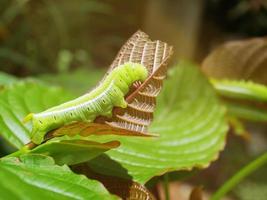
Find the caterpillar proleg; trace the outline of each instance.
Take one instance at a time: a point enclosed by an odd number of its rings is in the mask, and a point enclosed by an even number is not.
[[[34,143],[38,144],[42,142],[44,137],[46,133],[52,130],[69,123],[76,121],[82,121],[93,122],[97,116],[101,116],[112,117],[112,110],[114,106],[123,108],[127,108],[127,104],[124,98],[128,92],[131,85],[136,81],[143,81],[147,78],[148,74],[146,67],[140,64],[134,63],[126,63],[117,67],[107,75],[103,81],[94,89],[90,92],[70,101],[57,106],[51,108],[39,113],[31,113],[25,117],[24,122],[32,121],[32,127],[31,138]]]

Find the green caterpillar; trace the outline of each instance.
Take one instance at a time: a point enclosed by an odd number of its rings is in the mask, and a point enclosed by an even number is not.
[[[128,92],[130,87],[134,82],[139,80],[143,81],[147,78],[148,74],[146,67],[140,64],[132,63],[126,63],[115,68],[111,73],[107,75],[103,82],[90,92],[78,98],[62,104],[51,108],[40,113],[31,113],[25,117],[24,122],[32,121],[33,129],[32,127],[31,138],[34,143],[38,144],[42,142],[44,137],[47,132],[64,125],[74,121],[82,121],[93,122],[97,116],[103,116],[112,117],[112,110],[114,106],[125,108],[128,107],[124,97]]]

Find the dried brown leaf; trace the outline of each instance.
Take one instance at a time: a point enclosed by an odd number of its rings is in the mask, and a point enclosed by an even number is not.
[[[204,71],[208,76],[220,79],[224,78],[231,79],[239,79],[252,80],[260,83],[267,84],[267,47],[267,37],[257,38],[235,41],[227,42],[210,53],[202,63],[202,67]]]
[[[71,136],[80,135],[86,137],[84,136],[95,135],[102,135],[111,134],[118,135],[137,136],[154,136],[156,135],[149,134],[145,134],[129,130],[124,130],[120,128],[112,127],[106,124],[93,123],[85,122],[76,122],[71,124],[67,125],[55,130],[50,133],[54,136],[60,136],[67,135]]]
[[[133,91],[127,95],[126,100],[128,104],[128,108],[122,109],[118,108],[114,110],[113,115],[111,119],[106,118],[101,120],[97,119],[96,122],[104,123],[114,127],[141,133],[147,134],[147,129],[152,121],[153,117],[153,113],[155,109],[156,103],[156,98],[160,91],[162,87],[163,81],[165,79],[167,70],[167,63],[172,54],[172,47],[165,43],[158,40],[152,42],[149,38],[148,35],[141,31],[137,31],[126,43],[121,49],[118,54],[111,66],[109,72],[118,66],[127,62],[131,62],[143,64],[147,68],[149,72],[149,76],[144,83],[139,83],[139,86]]]
[[[200,186],[196,187],[194,187],[191,192],[189,199],[190,200],[203,200],[203,188]]]

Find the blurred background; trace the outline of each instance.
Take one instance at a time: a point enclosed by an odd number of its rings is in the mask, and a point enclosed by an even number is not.
[[[58,73],[70,71],[82,68],[105,68],[110,64],[120,47],[136,30],[141,29],[155,39],[166,41],[175,47],[176,59],[184,58],[199,62],[210,52],[212,48],[227,40],[256,36],[261,36],[267,34],[267,2],[263,0],[162,0],[137,0],[133,1],[117,0],[78,0],[74,1],[60,0],[40,0],[36,1],[28,0],[0,0],[0,70],[19,76],[26,76],[47,73]]]
[[[0,0],[0,71],[20,77],[34,76],[47,81],[71,88],[78,94],[86,90],[100,78],[115,56],[117,52],[123,44],[133,33],[139,29],[143,30],[154,39],[165,41],[174,46],[175,55],[173,57],[173,63],[181,59],[186,59],[201,64],[203,60],[214,48],[227,41],[263,36],[267,35],[267,0],[261,0],[134,0],[77,0],[73,1],[61,0]],[[193,172],[194,177],[186,179],[189,184],[185,185],[179,182],[174,182],[171,186],[171,193],[175,196],[181,190],[180,199],[188,186],[190,188],[186,195],[191,191],[191,185],[201,185],[211,190],[219,187],[222,183],[256,155],[266,150],[266,126],[251,125],[247,124],[249,130],[254,134],[250,142],[232,134],[220,159],[209,168],[201,172]],[[262,169],[240,185],[233,193],[239,199],[255,199],[255,194],[262,194],[262,198],[256,199],[266,199],[267,183],[267,170]],[[172,179],[176,180],[181,175],[173,174]],[[88,80],[87,74],[94,80]]]

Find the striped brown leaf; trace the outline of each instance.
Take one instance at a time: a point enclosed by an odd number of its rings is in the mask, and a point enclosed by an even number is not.
[[[128,104],[127,108],[123,109],[118,108],[114,109],[112,119],[104,118],[97,118],[96,122],[107,124],[113,127],[136,132],[148,134],[147,129],[152,121],[156,103],[156,98],[162,88],[163,82],[166,76],[167,64],[172,54],[172,47],[165,43],[158,40],[154,41],[150,40],[148,35],[141,31],[137,31],[126,43],[121,49],[112,64],[107,74],[118,66],[127,62],[139,63],[144,65],[148,70],[149,76],[144,83],[136,83],[130,93],[127,95],[126,100]]]

